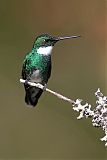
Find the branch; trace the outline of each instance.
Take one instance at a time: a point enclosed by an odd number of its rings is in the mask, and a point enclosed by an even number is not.
[[[43,86],[43,85],[39,83],[34,83],[29,81],[27,82],[30,86],[34,86],[39,88],[43,90],[44,90],[44,87],[45,89],[45,91],[46,91],[58,97],[58,98],[68,102],[73,105],[75,102],[72,100],[58,93],[47,88],[46,89],[45,86]],[[26,81],[27,80],[20,79],[21,84],[22,83],[25,83]]]
[[[82,101],[81,99],[76,99],[75,101],[60,94],[47,88],[41,84],[39,83],[35,83],[28,81],[27,84],[31,85],[29,86],[34,86],[46,91],[54,95],[63,100],[68,102],[73,105],[73,110],[74,110],[80,113],[78,117],[76,118],[78,119],[87,118],[91,117],[92,119],[92,124],[94,127],[98,127],[102,128],[105,133],[105,135],[102,139],[101,137],[101,141],[105,141],[105,146],[107,146],[107,97],[102,94],[99,88],[95,93],[96,98],[97,98],[96,102],[96,106],[94,110],[91,110],[91,105],[87,103],[86,102],[83,106]],[[21,84],[22,83],[26,83],[26,80],[20,79]]]

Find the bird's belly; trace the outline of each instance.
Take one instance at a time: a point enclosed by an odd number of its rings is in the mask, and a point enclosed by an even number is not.
[[[30,81],[33,82],[39,83],[42,82],[41,75],[40,76],[40,71],[39,70],[35,70],[31,76]]]

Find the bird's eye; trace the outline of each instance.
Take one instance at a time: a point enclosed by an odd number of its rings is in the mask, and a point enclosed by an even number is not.
[[[48,42],[51,40],[47,39],[44,41]]]

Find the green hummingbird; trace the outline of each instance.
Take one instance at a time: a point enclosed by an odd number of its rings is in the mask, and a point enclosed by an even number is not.
[[[26,79],[26,83],[24,83],[25,93],[26,91],[25,98],[25,102],[29,105],[33,106],[33,107],[37,105],[38,101],[38,100],[43,92],[43,90],[39,88],[32,86],[28,85],[27,82],[28,81],[36,83],[39,83],[45,86],[46,86],[47,83],[49,78],[50,78],[51,72],[51,56],[52,50],[54,46],[56,43],[57,42],[61,40],[73,38],[77,38],[81,36],[71,36],[59,37],[55,37],[47,34],[43,34],[36,37],[36,38],[33,45],[31,52],[28,53],[25,57],[25,58],[23,62],[22,73],[22,77],[25,81]]]

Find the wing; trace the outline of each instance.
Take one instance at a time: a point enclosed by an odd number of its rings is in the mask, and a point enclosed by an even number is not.
[[[25,68],[26,65],[26,61],[23,65],[22,70],[22,77],[25,81],[27,77],[26,78],[27,74],[26,67]]]
[[[37,105],[36,104],[38,103],[38,100],[43,92],[43,90],[36,87],[29,86],[28,84],[24,83],[24,87],[26,92],[25,95],[25,101],[28,105],[32,105],[33,107]],[[31,76],[30,71],[29,72],[26,68],[26,65],[27,61],[25,61],[23,65],[22,72],[22,78],[26,80],[29,80]],[[38,69],[35,68],[35,72],[33,69],[33,74],[31,74],[35,76],[36,73],[36,76],[38,72],[39,74]]]
[[[49,64],[48,75],[48,79],[49,79],[51,75],[51,71],[52,67],[51,63]]]
[[[30,63],[30,61],[26,59],[23,64],[22,69],[22,78],[25,80],[29,80],[30,78],[31,73],[32,75],[31,70],[27,69],[28,63]]]

